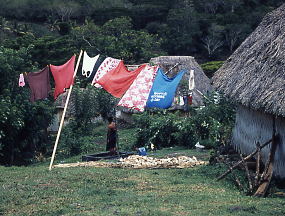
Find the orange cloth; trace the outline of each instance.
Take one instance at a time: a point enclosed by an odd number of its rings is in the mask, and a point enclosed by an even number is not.
[[[147,65],[142,65],[137,69],[133,71],[128,71],[122,60],[117,67],[110,71],[97,81],[105,90],[115,97],[119,98],[123,96],[123,95],[129,88],[138,75],[146,66]]]
[[[64,64],[60,66],[58,66],[50,65],[50,69],[54,78],[55,82],[55,87],[54,96],[55,100],[58,96],[59,95],[65,91],[65,89],[70,87],[73,83],[74,79],[73,77],[74,73],[75,55],[73,56],[72,56],[70,60],[69,60]]]

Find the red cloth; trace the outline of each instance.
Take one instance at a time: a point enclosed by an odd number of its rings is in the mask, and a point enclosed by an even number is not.
[[[115,97],[119,98],[123,96],[123,95],[129,88],[138,75],[146,66],[145,64],[141,66],[137,69],[133,71],[128,71],[126,67],[123,62],[122,60],[117,67],[107,73],[101,78],[97,81],[105,90]]]
[[[30,101],[33,102],[37,100],[44,99],[48,97],[51,90],[50,82],[49,67],[47,66],[41,70],[37,72],[31,72],[26,75],[25,74],[25,79],[26,79],[29,85],[31,91],[30,94]]]
[[[58,66],[50,65],[50,69],[54,78],[55,82],[55,87],[54,96],[55,100],[58,96],[59,95],[65,91],[65,89],[70,87],[73,83],[74,79],[73,77],[74,73],[75,55],[73,56],[72,56],[70,60],[69,60],[64,64],[60,66]]]

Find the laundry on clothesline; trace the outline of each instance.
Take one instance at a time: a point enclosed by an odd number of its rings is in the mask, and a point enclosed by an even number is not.
[[[73,84],[74,78],[74,71],[75,59],[75,55],[73,55],[66,63],[60,66],[58,66],[50,65],[50,69],[54,78],[55,82],[55,86],[54,97],[55,99],[62,93]]]
[[[98,88],[102,88],[103,87],[99,84],[98,83],[98,79],[99,81],[102,77],[113,69],[117,67],[122,60],[117,59],[109,57],[107,57],[102,63],[99,67],[93,79],[91,84]]]
[[[140,67],[133,71],[129,71],[126,67],[123,61],[120,61],[120,62],[117,67],[116,67],[107,73],[101,78],[96,82],[101,85],[105,90],[115,97],[119,98],[123,96],[123,95],[129,88],[138,75],[146,66],[147,65],[141,65]]]
[[[93,71],[93,69],[99,57],[99,54],[94,57],[89,57],[86,51],[84,51],[82,67],[82,75],[88,78],[90,77]]]
[[[156,74],[157,68],[156,66],[152,66],[146,65],[146,67],[141,71],[132,84],[121,99],[118,104],[118,106],[121,106],[137,110],[143,112],[154,80]]]
[[[24,76],[26,80],[29,85],[30,89],[30,101],[33,102],[37,100],[44,99],[48,97],[51,90],[49,70],[49,68],[47,65],[46,67],[39,71],[35,72],[31,72]]]
[[[24,87],[25,85],[24,75],[21,73],[19,76],[19,82],[18,80],[19,87]]]
[[[166,76],[161,68],[159,68],[151,90],[146,104],[146,107],[152,107],[161,108],[165,109],[170,107],[172,103],[173,99],[175,95],[175,92],[180,81],[186,71],[184,70],[180,71],[175,77],[171,78],[170,78]]]

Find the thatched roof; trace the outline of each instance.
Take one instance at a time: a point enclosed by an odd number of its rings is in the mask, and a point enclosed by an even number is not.
[[[228,97],[235,101],[253,109],[264,111],[268,113],[285,116],[285,4],[274,11],[266,15],[259,26],[257,28],[227,60],[224,64],[215,74],[213,79],[214,85]]]
[[[203,105],[203,97],[197,90],[197,89],[201,92],[205,95],[210,91],[212,90],[212,87],[210,83],[210,79],[206,76],[202,69],[196,61],[193,56],[159,56],[161,57],[151,58],[150,63],[157,65],[158,65],[162,68],[165,73],[168,72],[166,76],[172,77],[176,75],[179,71],[183,69],[187,70],[187,71],[184,75],[177,89],[179,93],[179,91],[182,87],[183,83],[188,85],[188,82],[190,74],[190,70],[194,70],[195,90],[193,92],[193,104],[194,106],[198,106]],[[177,67],[173,68],[177,63],[180,63]],[[169,69],[174,68],[171,70]]]

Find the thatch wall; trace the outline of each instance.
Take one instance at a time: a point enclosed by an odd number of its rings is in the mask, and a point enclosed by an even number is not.
[[[265,16],[261,23],[256,29],[226,61],[223,65],[215,74],[213,78],[214,87],[221,91],[228,97],[237,102],[253,109],[285,117],[285,17],[285,3],[282,6]]]
[[[196,61],[193,56],[159,56],[161,57],[152,58],[150,61],[151,64],[159,65],[163,70],[165,72],[169,71],[166,76],[172,77],[176,75],[179,71],[183,69],[187,70],[187,72],[183,77],[177,89],[178,92],[182,87],[184,81],[188,86],[188,82],[190,74],[190,70],[194,70],[195,90],[193,92],[193,106],[199,106],[203,105],[203,97],[196,89],[197,89],[205,95],[209,92],[212,91],[212,87],[210,83],[210,79],[206,76],[202,69]],[[177,64],[177,63],[181,63],[179,65],[171,70],[169,70]]]
[[[285,119],[282,117],[277,117],[277,119],[272,115],[257,111],[252,110],[244,106],[239,105],[237,111],[236,120],[234,129],[233,133],[232,142],[236,150],[244,154],[249,154],[255,150],[256,148],[255,144],[259,141],[261,145],[266,142],[272,138],[273,128],[273,118],[275,118],[276,132],[276,133],[280,135],[280,142],[277,147],[275,155],[274,166],[274,175],[285,179]],[[271,145],[267,145],[262,151],[262,159],[264,163],[267,161],[268,155],[270,151]]]

